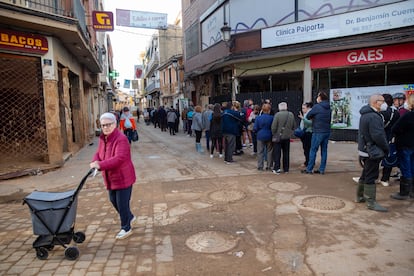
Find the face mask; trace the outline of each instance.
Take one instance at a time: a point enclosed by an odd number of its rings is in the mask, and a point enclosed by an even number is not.
[[[404,102],[403,107],[404,108],[408,110],[409,109],[408,104],[407,102]]]
[[[380,111],[386,111],[388,107],[387,102],[386,104],[385,102],[381,104]]]

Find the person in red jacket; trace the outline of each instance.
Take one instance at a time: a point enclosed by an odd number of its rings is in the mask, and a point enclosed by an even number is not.
[[[128,107],[124,107],[123,110],[123,112],[120,118],[120,123],[119,127],[124,133],[127,137],[129,142],[129,144],[131,144],[133,133],[133,131],[137,129],[136,127],[136,123],[134,118],[130,112]]]
[[[90,168],[95,168],[101,171],[106,188],[109,194],[109,199],[119,215],[121,223],[121,229],[115,239],[123,239],[129,236],[132,232],[131,224],[135,222],[136,218],[132,213],[130,209],[130,201],[132,190],[132,186],[136,180],[135,169],[131,159],[131,153],[128,139],[117,127],[117,121],[115,115],[111,113],[103,113],[100,118],[102,132],[99,138],[99,143],[98,148],[90,164]]]

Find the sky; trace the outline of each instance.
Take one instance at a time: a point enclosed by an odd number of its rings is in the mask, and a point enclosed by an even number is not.
[[[154,29],[148,29],[131,27],[115,26],[113,32],[106,32],[110,35],[114,56],[113,58],[115,70],[119,72],[119,76],[116,80],[123,86],[125,79],[130,80],[134,79],[134,65],[140,64],[140,53],[145,51],[152,36],[152,35],[158,31]],[[104,5],[104,10],[113,12],[115,25],[116,23],[116,9],[120,9],[129,10],[149,12],[164,13],[168,14],[167,18],[168,24],[173,24],[181,10],[181,0],[105,0]]]

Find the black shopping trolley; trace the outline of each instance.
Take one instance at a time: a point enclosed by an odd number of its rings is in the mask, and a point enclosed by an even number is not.
[[[76,189],[63,192],[50,192],[34,191],[23,199],[23,203],[28,205],[30,209],[34,235],[39,235],[33,243],[33,247],[36,251],[36,255],[38,259],[44,260],[48,258],[48,252],[54,248],[54,245],[62,245],[65,249],[64,254],[67,259],[74,260],[79,257],[79,249],[75,246],[65,246],[71,243],[72,239],[76,243],[83,243],[86,235],[82,232],[74,232],[74,228],[76,216],[77,202],[77,197],[84,184],[89,176],[96,173],[96,169],[90,169],[87,174],[82,179],[79,185]]]

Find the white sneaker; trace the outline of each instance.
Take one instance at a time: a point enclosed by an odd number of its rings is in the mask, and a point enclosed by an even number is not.
[[[359,183],[359,181],[360,177],[354,177],[352,178],[354,182]]]
[[[115,238],[118,239],[124,239],[128,237],[128,236],[132,234],[132,229],[128,230],[130,231],[125,231],[123,228],[116,236]]]
[[[214,157],[213,154],[210,154],[210,158],[213,158]]]
[[[389,186],[389,182],[385,181],[380,181],[380,185],[381,183],[384,187],[388,187]]]
[[[219,154],[219,158],[222,158],[223,156],[223,154]]]

